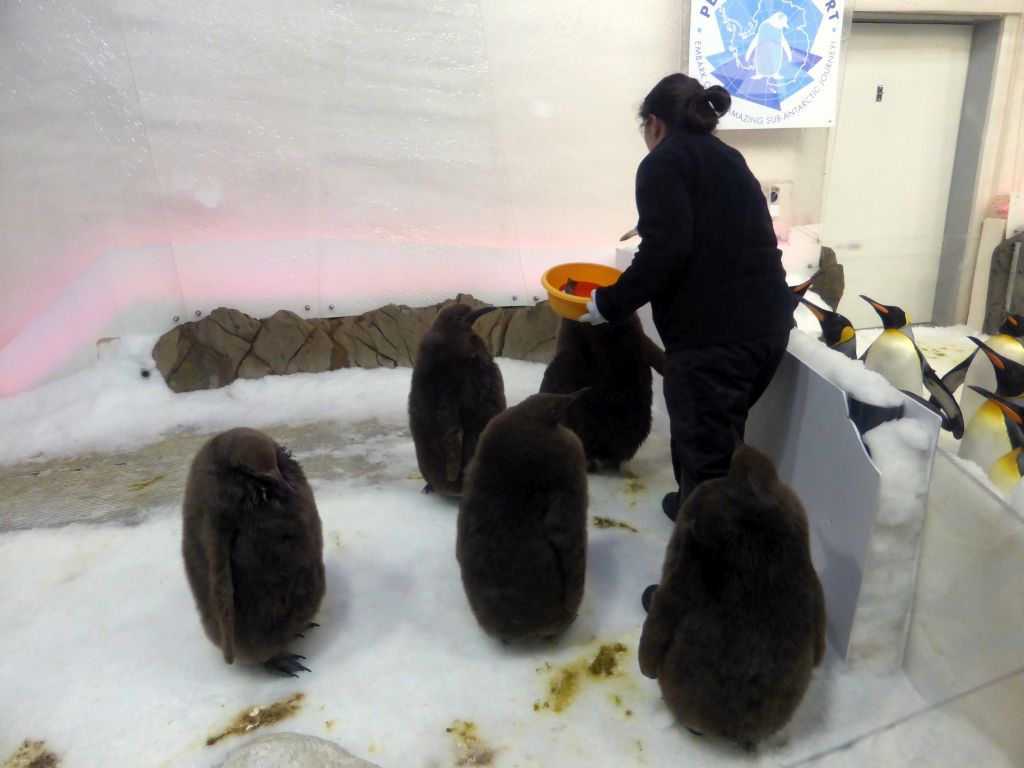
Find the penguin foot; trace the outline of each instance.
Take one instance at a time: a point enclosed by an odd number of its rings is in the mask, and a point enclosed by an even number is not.
[[[421,492],[425,495],[433,494],[434,490],[431,484],[427,483],[423,488]]]
[[[651,584],[643,591],[641,598],[642,607],[644,608],[645,612],[649,612],[654,594],[658,587],[658,584]]]
[[[294,677],[298,677],[297,671],[305,671],[309,672],[311,671],[297,660],[305,660],[306,657],[296,654],[284,653],[273,657],[264,662],[264,666],[268,671],[280,673]]]

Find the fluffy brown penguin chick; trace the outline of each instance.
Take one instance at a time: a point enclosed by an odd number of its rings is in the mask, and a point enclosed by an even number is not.
[[[753,448],[741,445],[735,453],[727,476],[700,484],[681,508],[667,551],[662,576],[643,628],[639,650],[640,668],[644,675],[658,680],[666,704],[681,724],[696,732],[720,736],[750,748],[785,725],[799,704],[825,651],[825,610],[823,592],[811,562],[807,516],[796,494],[780,480],[771,461]]]
[[[250,428],[237,428],[214,436],[200,448],[190,468],[183,507],[183,553],[186,573],[205,632],[212,642],[222,649],[225,661],[230,664],[236,659],[263,663],[270,669],[296,676],[297,670],[307,670],[298,660],[305,657],[286,653],[286,648],[304,628],[310,627],[325,591],[321,524],[313,494],[299,464],[266,434]]]
[[[474,452],[481,433],[489,420],[506,407],[502,376],[482,338],[471,329],[474,321],[496,307],[487,307],[474,310],[465,304],[452,303],[441,310],[432,326],[421,338],[414,367],[409,398],[409,420],[419,468],[426,481],[425,494],[434,491],[455,497],[462,493],[464,471]]]
[[[621,321],[597,325],[562,319],[557,333],[555,356],[544,372],[540,392],[570,393],[585,387],[592,388],[588,396],[567,412],[564,423],[581,438],[591,471],[606,468],[617,470],[622,462],[632,458],[649,435],[652,419],[652,368],[661,373],[665,353],[645,335],[638,316],[634,313]]]
[[[490,635],[506,642],[560,634],[574,621],[583,595],[586,559],[587,487],[585,454],[577,436],[559,423],[563,413],[583,392],[570,395],[536,394],[495,417],[485,430],[466,474],[466,485],[458,514],[456,552],[465,591],[478,624]]]

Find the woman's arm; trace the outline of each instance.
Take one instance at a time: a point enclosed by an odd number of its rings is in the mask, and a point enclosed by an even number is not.
[[[595,291],[596,303],[601,315],[608,320],[617,320],[627,316],[652,299],[656,292],[663,287],[672,274],[681,267],[692,247],[693,229],[693,215],[690,199],[682,175],[670,156],[664,153],[653,153],[645,158],[638,168],[636,183],[636,201],[639,217],[637,229],[642,241],[632,262],[614,285]]]

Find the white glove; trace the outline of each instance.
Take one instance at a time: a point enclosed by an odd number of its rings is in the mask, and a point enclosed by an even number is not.
[[[596,295],[597,291],[595,290],[591,298],[586,305],[587,312],[578,318],[579,322],[589,323],[596,326],[608,322],[599,312],[596,302]]]

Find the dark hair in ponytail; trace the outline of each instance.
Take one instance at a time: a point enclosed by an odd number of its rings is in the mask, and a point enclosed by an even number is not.
[[[663,78],[644,99],[637,115],[644,121],[653,115],[665,122],[670,132],[682,130],[700,134],[710,134],[716,127],[720,117],[728,111],[732,98],[726,89],[718,85],[705,88],[695,79],[680,73],[676,73]]]

